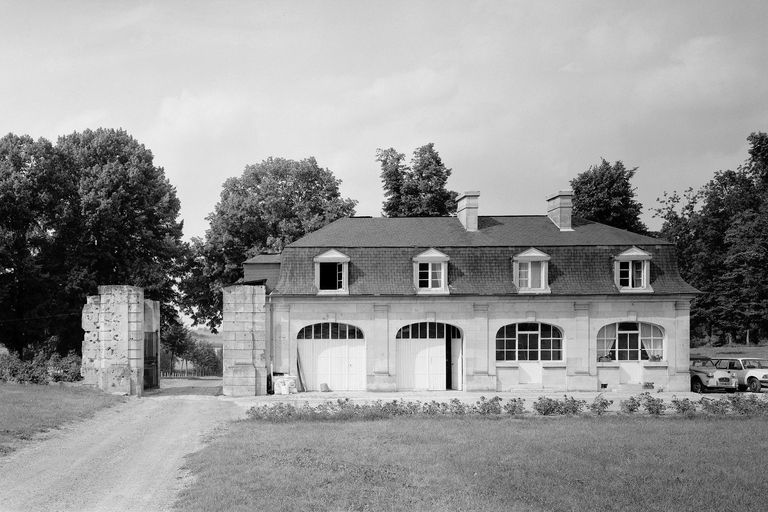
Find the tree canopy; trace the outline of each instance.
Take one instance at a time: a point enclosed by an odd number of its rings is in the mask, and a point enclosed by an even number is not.
[[[354,215],[357,201],[342,197],[339,188],[340,182],[330,170],[319,167],[314,157],[298,161],[282,158],[269,158],[257,164],[247,166],[241,176],[225,180],[219,201],[214,210],[207,218],[210,224],[204,239],[193,239],[192,252],[187,264],[185,277],[181,283],[184,310],[197,323],[205,323],[214,330],[221,322],[221,287],[235,283],[242,275],[242,264],[248,257],[263,252],[280,252],[285,245],[339,218]]]
[[[647,229],[640,219],[642,211],[642,205],[635,200],[635,190],[631,184],[631,180],[638,168],[627,169],[621,161],[617,161],[612,165],[603,158],[600,164],[590,166],[588,170],[580,174],[570,182],[574,193],[573,202],[573,214],[582,218],[639,233],[646,233]]]
[[[180,203],[162,168],[154,166],[152,153],[123,130],[97,129],[60,137],[55,146],[46,140],[10,134],[0,139],[0,341],[13,351],[22,352],[28,346],[34,347],[50,336],[57,335],[60,352],[79,348],[82,337],[80,313],[87,295],[96,293],[99,284],[121,283],[144,287],[146,297],[160,301],[166,317],[175,307],[174,281],[179,275],[186,246],[182,241],[182,224],[178,219]]]
[[[405,155],[391,148],[385,150],[377,149],[376,161],[380,163],[382,170],[380,175],[383,183],[385,199],[383,206],[383,214],[388,217],[421,216],[444,216],[455,214],[457,193],[446,189],[447,181],[453,171],[444,165],[432,142],[415,149],[410,166],[404,165]]]
[[[683,277],[703,293],[692,302],[692,329],[700,336],[724,335],[728,339],[745,341],[749,336],[752,340],[768,335],[768,289],[765,285],[768,279],[768,135],[760,132],[751,134],[747,139],[750,146],[748,159],[735,170],[718,171],[710,181],[697,191],[690,189],[683,194],[665,194],[655,215],[663,219],[661,236],[677,244],[679,266]]]

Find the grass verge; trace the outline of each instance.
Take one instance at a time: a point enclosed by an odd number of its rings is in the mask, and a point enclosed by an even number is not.
[[[98,410],[125,401],[123,397],[106,394],[92,389],[78,386],[70,387],[27,385],[0,383],[0,456],[11,452],[18,446],[20,441],[32,439],[34,435],[60,426],[65,423],[89,417]]]
[[[748,510],[764,504],[768,483],[764,478],[768,463],[762,455],[768,448],[768,438],[764,418],[660,418],[615,416],[611,417],[507,418],[398,418],[376,421],[270,423],[262,421],[240,421],[187,461],[189,468],[197,478],[194,485],[182,492],[176,508],[187,511],[330,510]]]

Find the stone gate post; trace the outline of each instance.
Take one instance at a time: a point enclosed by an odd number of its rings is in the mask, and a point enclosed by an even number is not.
[[[250,396],[266,394],[267,374],[266,362],[267,358],[266,327],[266,294],[264,286],[242,285],[234,285],[223,289],[223,394],[230,396]]]

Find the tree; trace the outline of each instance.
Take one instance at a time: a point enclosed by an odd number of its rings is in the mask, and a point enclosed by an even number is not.
[[[385,150],[377,149],[376,160],[382,167],[381,175],[385,197],[383,208],[383,215],[390,217],[413,216],[444,216],[455,214],[457,193],[446,189],[447,181],[453,171],[445,166],[432,142],[415,149],[410,167],[404,164],[405,155],[391,148]]]
[[[176,358],[184,358],[192,351],[194,343],[190,330],[179,322],[175,322],[167,328],[164,334],[161,338],[161,350],[167,353],[169,357],[166,361],[168,361],[169,367],[163,369],[173,371],[174,365]]]
[[[640,219],[642,211],[642,205],[635,200],[635,190],[631,185],[631,180],[638,168],[626,169],[622,161],[617,161],[612,165],[603,158],[600,164],[591,166],[588,170],[580,174],[570,182],[574,193],[573,202],[573,215],[615,227],[639,233],[646,233],[647,229]]]
[[[159,299],[165,320],[175,318],[176,293],[174,287],[187,248],[182,239],[182,223],[178,221],[180,203],[162,168],[154,166],[152,153],[123,130],[97,129],[60,137],[55,147],[43,139],[35,142],[29,137],[6,136],[0,144],[0,223],[2,286],[0,309],[5,319],[0,325],[0,341],[18,352],[55,334],[59,340],[59,353],[81,348],[80,314],[87,295],[94,294],[99,284],[122,283],[144,287],[146,298]]]
[[[241,177],[230,178],[224,183],[219,202],[208,218],[211,227],[206,231],[204,240],[194,238],[181,285],[184,310],[191,316],[195,324],[205,323],[214,331],[221,322],[221,287],[235,283],[242,275],[242,264],[248,257],[261,252],[280,252],[285,245],[342,217],[353,215],[357,201],[342,197],[339,190],[340,182],[330,170],[319,167],[315,159],[312,157],[298,161],[281,158],[269,158],[258,164],[247,166]]]
[[[663,237],[676,243],[678,250],[678,262],[682,277],[704,293],[694,299],[691,312],[692,329],[702,335],[724,334],[729,340],[752,338],[750,331],[755,330],[756,337],[768,334],[768,293],[764,285],[768,272],[768,182],[768,135],[760,132],[751,134],[747,139],[750,145],[749,158],[735,170],[718,171],[710,181],[697,192],[690,190],[682,197],[676,193],[664,195],[654,215],[664,220],[661,232]]]

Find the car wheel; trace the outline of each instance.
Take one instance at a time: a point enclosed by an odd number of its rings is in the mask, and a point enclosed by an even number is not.
[[[692,380],[691,385],[691,390],[692,392],[701,394],[704,390],[704,387],[700,379],[696,378]]]
[[[761,386],[761,384],[759,380],[755,378],[750,378],[748,382],[748,390],[751,392],[756,393],[760,392]]]

